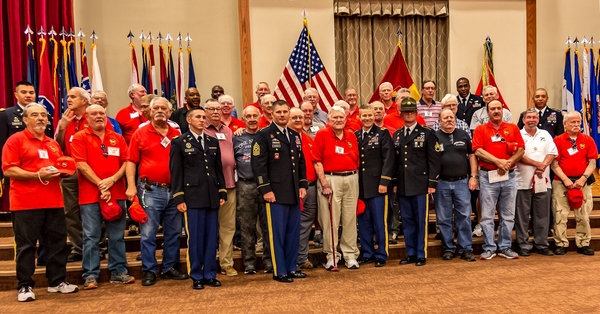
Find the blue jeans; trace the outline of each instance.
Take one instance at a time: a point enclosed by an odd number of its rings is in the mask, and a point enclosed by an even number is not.
[[[88,204],[80,205],[81,216],[83,232],[83,246],[82,265],[84,272],[82,276],[85,279],[89,277],[99,278],[100,272],[100,266],[99,247],[103,217],[101,213],[99,203]],[[126,249],[124,239],[124,233],[126,218],[126,208],[125,201],[117,201],[123,212],[120,218],[111,222],[105,221],[106,230],[108,239],[108,268],[113,275],[128,274],[127,268]]]
[[[177,209],[173,198],[171,189],[166,189],[152,185],[151,190],[146,190],[143,184],[138,184],[138,197],[148,216],[148,222],[141,224],[141,240],[140,240],[142,259],[142,272],[150,271],[156,274],[158,273],[158,264],[155,256],[156,252],[156,234],[158,229],[158,225],[162,222],[164,245],[163,251],[162,272],[170,271],[180,261],[180,250],[179,239],[182,229],[182,214]]]
[[[452,182],[439,179],[437,185],[435,195],[435,204],[437,223],[442,236],[443,251],[455,253],[456,247],[453,236],[453,215],[454,217],[454,223],[457,229],[457,240],[460,247],[459,252],[468,251],[472,251],[472,237],[470,216],[471,210],[470,198],[471,194],[468,185],[468,179],[466,178],[461,180]]]
[[[483,250],[495,252],[498,247],[501,251],[510,248],[512,243],[511,233],[514,225],[515,209],[515,202],[517,191],[515,176],[514,172],[509,172],[509,179],[505,181],[493,183],[489,183],[488,176],[488,172],[479,170],[480,180],[480,193],[481,215],[480,222],[484,235],[484,241]],[[498,203],[499,228],[498,226],[498,246],[494,241],[494,214]]]

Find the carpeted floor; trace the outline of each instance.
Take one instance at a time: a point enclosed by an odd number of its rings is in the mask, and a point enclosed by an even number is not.
[[[241,274],[235,277],[218,276],[224,285],[219,288],[207,287],[203,290],[191,290],[191,280],[181,281],[159,280],[154,287],[141,287],[140,278],[134,285],[101,284],[99,290],[83,291],[70,295],[48,294],[44,288],[35,289],[37,300],[29,303],[16,302],[16,291],[0,292],[0,313],[190,313],[194,312],[207,313],[446,313],[600,313],[600,256],[589,257],[570,252],[564,256],[547,257],[535,255],[517,260],[507,260],[503,258],[469,263],[457,258],[452,261],[443,261],[438,258],[428,260],[427,266],[399,265],[397,260],[391,260],[386,267],[376,268],[371,264],[356,270],[349,270],[342,266],[339,273],[330,273],[322,268],[307,271],[308,278],[289,284],[275,282],[267,274],[247,275]]]

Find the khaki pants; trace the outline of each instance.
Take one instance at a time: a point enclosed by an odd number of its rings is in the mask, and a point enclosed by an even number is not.
[[[322,187],[319,181],[317,185],[318,203],[319,207],[318,214],[319,221],[323,234],[323,250],[327,255],[328,261],[333,259],[333,250],[337,247],[338,241],[338,230],[341,225],[342,231],[340,242],[340,246],[345,260],[353,259],[357,259],[359,255],[359,251],[357,245],[357,228],[356,211],[358,195],[358,174],[353,175],[343,176],[326,175],[326,178],[333,192],[331,209],[333,218],[333,235],[331,234],[330,213],[328,198],[322,194]],[[332,244],[332,235],[334,242]]]
[[[553,195],[552,199],[553,203],[555,223],[554,224],[554,235],[556,246],[567,248],[569,244],[566,231],[569,212],[571,211],[566,195],[567,189],[560,180],[553,180],[552,184],[553,190]],[[577,247],[589,246],[591,238],[591,230],[589,220],[589,215],[593,207],[593,202],[591,188],[587,183],[582,189],[584,197],[583,206],[579,209],[573,209],[576,221],[576,233],[575,238]]]
[[[236,188],[227,188],[227,200],[219,209],[218,217],[219,221],[219,259],[220,267],[223,268],[229,266],[233,267],[234,264],[232,254],[233,256],[233,239],[236,227]]]

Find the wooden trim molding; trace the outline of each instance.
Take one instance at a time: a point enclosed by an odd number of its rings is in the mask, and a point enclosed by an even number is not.
[[[251,47],[250,24],[250,0],[238,0],[238,14],[240,45],[241,76],[242,98],[242,106],[245,104],[249,104],[253,102],[252,60]]]
[[[527,29],[526,34],[527,38],[526,49],[527,67],[526,71],[527,75],[527,97],[526,102],[528,108],[533,106],[532,98],[537,88],[537,44],[536,11],[536,0],[526,0],[526,21],[527,19],[526,27]]]

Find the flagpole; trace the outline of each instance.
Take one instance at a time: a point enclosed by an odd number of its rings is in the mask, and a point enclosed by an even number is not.
[[[312,74],[311,53],[311,38],[308,26],[306,8],[304,8],[303,13],[303,24],[306,29],[307,33],[307,44],[308,54],[307,52],[308,59],[307,61],[308,65],[307,70],[308,68],[308,76],[310,79],[306,82],[308,83],[308,87],[312,87]]]

